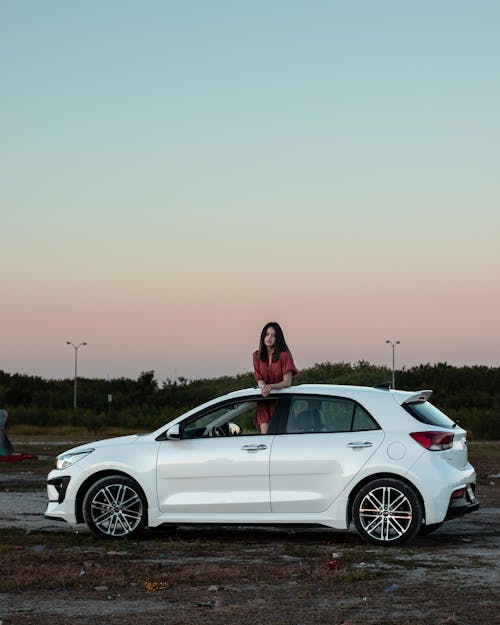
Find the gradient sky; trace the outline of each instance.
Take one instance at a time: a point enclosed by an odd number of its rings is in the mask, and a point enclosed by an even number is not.
[[[0,0],[1,132],[0,200],[2,240],[1,245],[0,370],[52,378],[73,377],[74,351],[65,341],[89,343],[78,351],[78,370],[81,377],[137,377],[142,371],[155,370],[158,380],[230,375],[251,370],[251,357],[263,325],[271,319],[281,323],[299,369],[327,360],[391,365],[392,351],[385,339],[397,340],[396,367],[438,362],[500,366],[499,320],[500,316],[500,3],[496,0],[356,0],[352,2],[329,0],[83,0]]]

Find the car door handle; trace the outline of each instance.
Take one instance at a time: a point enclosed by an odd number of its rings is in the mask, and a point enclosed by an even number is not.
[[[369,441],[356,441],[347,444],[347,447],[354,448],[365,448],[373,446],[373,443]]]
[[[249,445],[244,445],[241,449],[246,451],[250,451],[263,450],[267,449],[267,445],[263,444],[247,444]]]

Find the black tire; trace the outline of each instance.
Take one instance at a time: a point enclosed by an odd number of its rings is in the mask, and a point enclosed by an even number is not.
[[[419,530],[418,535],[421,536],[426,536],[434,532],[439,529],[442,525],[443,523],[441,522],[439,523],[432,524],[426,525],[422,525]]]
[[[389,546],[407,544],[415,538],[421,528],[422,518],[422,507],[418,496],[413,488],[400,480],[387,478],[381,478],[367,484],[358,493],[353,501],[352,515],[357,531],[366,542],[376,545]]]
[[[147,502],[141,489],[135,481],[123,475],[112,475],[103,478],[94,483],[86,494],[83,501],[83,515],[88,528],[98,537],[115,539],[132,537],[140,533],[147,523]]]

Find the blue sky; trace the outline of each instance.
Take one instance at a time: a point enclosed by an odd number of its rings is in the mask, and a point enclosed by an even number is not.
[[[161,379],[178,375],[205,377],[248,370],[261,327],[270,319],[281,321],[300,367],[327,360],[391,362],[385,339],[400,339],[399,365],[427,362],[498,365],[499,270],[499,217],[500,4],[486,1],[399,2],[205,1],[179,3],[166,1],[39,2],[3,0],[0,4],[0,61],[4,87],[0,111],[2,122],[1,204],[4,239],[1,253],[4,330],[0,335],[0,369],[52,377],[70,376],[72,355],[64,342],[89,342],[81,363],[83,376],[133,376],[153,368]]]

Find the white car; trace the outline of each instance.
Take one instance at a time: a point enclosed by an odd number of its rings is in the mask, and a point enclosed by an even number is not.
[[[332,385],[302,385],[275,392],[265,400],[257,389],[240,390],[214,399],[188,412],[150,434],[130,435],[78,446],[58,456],[56,468],[48,474],[46,517],[86,524],[95,535],[108,538],[130,537],[146,528],[166,524],[316,524],[346,531],[353,522],[362,539],[376,545],[400,545],[439,527],[446,520],[475,510],[480,506],[475,496],[475,471],[468,461],[466,432],[428,401],[431,390],[412,392],[379,388]],[[261,434],[252,422],[258,405],[261,401],[273,401],[274,410],[268,434]]]

